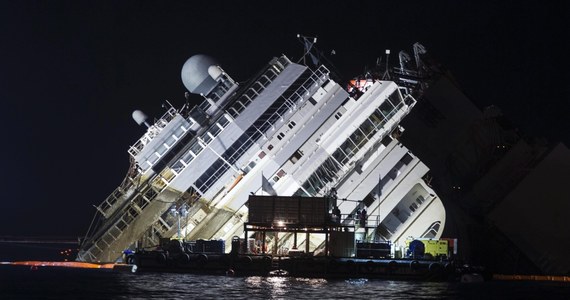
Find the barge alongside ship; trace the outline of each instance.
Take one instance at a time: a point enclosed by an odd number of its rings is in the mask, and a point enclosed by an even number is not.
[[[169,259],[166,252],[156,251],[144,251],[129,255],[129,263],[136,264],[138,272],[169,272],[237,276],[284,276],[338,279],[360,278],[402,280],[426,280],[430,281],[457,280],[459,276],[469,271],[447,260],[407,259],[346,258],[318,257],[293,257],[289,256],[281,257],[273,257],[269,255],[246,255],[191,253],[174,255]]]
[[[245,236],[256,236],[247,240],[236,236],[232,239],[231,250],[228,254],[224,250],[224,240],[202,240],[187,242],[178,239],[164,240],[161,246],[152,250],[138,250],[125,256],[126,263],[136,265],[141,272],[155,271],[238,276],[285,276],[331,278],[379,278],[397,280],[445,280],[456,279],[459,274],[468,270],[459,270],[452,258],[455,251],[456,240],[411,240],[403,253],[390,242],[367,242],[354,239],[359,232],[366,236],[365,232],[373,229],[362,214],[358,220],[346,220],[328,213],[328,206],[336,206],[336,199],[326,197],[316,198],[265,196],[249,196],[248,207],[251,215],[244,225]],[[319,251],[311,252],[307,242],[304,250],[296,244],[300,235],[308,241],[316,235],[324,235],[324,247]],[[278,240],[293,238],[292,248],[268,249],[268,237]]]

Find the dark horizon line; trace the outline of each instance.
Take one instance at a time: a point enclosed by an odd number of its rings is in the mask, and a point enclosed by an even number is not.
[[[63,244],[79,244],[80,240],[80,237],[74,237],[64,236],[66,237],[58,236],[0,236],[0,244],[8,243],[12,244],[16,244],[18,243],[23,244],[27,243],[42,244],[54,243]]]

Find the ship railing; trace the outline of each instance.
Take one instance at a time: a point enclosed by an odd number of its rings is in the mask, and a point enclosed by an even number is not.
[[[163,116],[155,121],[155,123],[148,128],[146,133],[134,144],[128,149],[128,153],[133,157],[139,154],[146,145],[159,134],[166,125],[177,115],[177,111],[174,107],[170,107],[163,115]]]
[[[114,243],[114,242],[120,238],[123,232],[128,226],[141,212],[134,209],[130,206],[116,222],[102,234],[99,238],[95,238],[92,243],[85,252],[93,260],[91,261],[96,261],[100,260],[99,254],[103,253],[104,249],[109,249]]]
[[[97,260],[97,258],[89,251],[80,251],[77,256],[77,261],[85,261],[83,262],[89,261],[93,262]]]
[[[230,109],[228,109],[228,113],[235,119],[249,104],[249,103],[267,87],[278,74],[274,69],[270,68],[258,77],[258,78],[250,87],[248,91],[241,95],[234,103]],[[224,170],[220,169],[205,182],[200,187],[200,189],[205,190],[204,186],[208,187],[222,176],[228,168],[230,167],[224,164]],[[283,105],[274,113],[267,120],[275,120],[281,118],[281,116],[278,112],[287,110],[289,107],[288,105],[286,110],[282,108],[286,105]],[[239,150],[243,149],[241,147],[231,156],[240,155],[244,152]],[[245,143],[243,147],[246,147]]]
[[[268,68],[266,72],[265,72],[254,82],[250,86],[232,105],[230,110],[228,112],[233,118],[237,118],[237,117],[253,100],[255,98],[268,86],[272,83],[273,79],[275,79],[279,73],[277,73],[273,68]]]
[[[284,70],[286,66],[287,66],[292,63],[291,62],[285,55],[280,56],[273,65],[273,67],[278,68],[279,73],[280,72]]]
[[[389,132],[393,132],[391,131],[396,128],[405,117],[409,114],[411,110],[415,105],[416,101],[411,95],[407,95],[403,100],[403,101],[396,106],[396,108],[395,112],[389,120],[388,118],[387,124],[391,122],[392,122]]]
[[[218,102],[232,87],[236,85],[234,81],[225,73],[222,73],[221,78],[217,80],[217,84],[215,88],[207,95],[203,95],[204,98],[207,98],[214,102]],[[206,100],[201,102],[198,106],[205,112],[211,107],[210,102]]]
[[[294,95],[296,96],[296,100],[300,100],[302,101],[306,98],[314,93],[314,91],[318,89],[322,83],[324,83],[328,79],[330,71],[324,66],[322,65],[315,70],[314,70],[310,77],[306,81],[302,83],[301,87],[295,91]]]
[[[341,214],[340,222],[334,222],[340,224],[344,226],[354,226],[358,229],[364,227],[371,228],[375,228],[382,223],[381,222],[380,215],[366,215],[364,222],[356,214]]]
[[[311,96],[320,86],[323,83],[328,79],[329,70],[325,66],[320,66],[317,70],[313,71],[311,75],[289,96],[285,100],[282,106],[277,109],[267,120],[266,122],[269,122],[270,128],[274,124],[276,120],[282,117],[281,115],[283,111],[292,110],[297,108],[297,103],[301,103]]]
[[[330,177],[335,180],[328,182],[323,182],[319,188],[315,188],[315,191],[320,191],[324,188],[332,188],[339,182],[343,181],[345,177],[349,175],[349,171],[361,158],[365,156],[367,152],[374,148],[374,145],[382,141],[382,139],[396,129],[403,118],[408,115],[414,105],[415,105],[416,101],[409,93],[395,108],[390,114],[386,116],[386,121],[382,123],[382,127],[377,132],[370,136],[367,136],[368,141],[364,143],[364,137],[358,144],[357,151],[351,150],[352,155],[345,164],[341,164],[337,171]],[[325,163],[328,160],[324,158],[321,164]],[[310,173],[305,180],[311,177]]]
[[[106,200],[97,207],[96,208],[99,213],[106,219],[113,215],[124,203],[129,197],[124,190],[119,186],[115,191],[108,196]],[[136,204],[142,209],[156,196],[156,192],[150,188],[144,187],[137,192],[131,192],[136,194],[132,195],[131,200],[131,204]],[[128,209],[128,204],[126,207],[120,209]],[[118,202],[120,198],[122,201]]]
[[[104,208],[108,208],[106,214],[98,208],[98,210],[106,218],[110,217],[121,207],[121,213],[107,220],[110,225],[100,228],[97,233],[89,237],[85,244],[88,253],[96,256],[106,248],[112,245],[122,234],[125,229],[141,214],[144,209],[163,189],[158,188],[148,183],[140,189],[123,208],[117,201],[121,196],[126,200],[124,195],[117,197],[120,194],[112,193],[108,199],[102,204]],[[155,179],[161,179],[158,175]]]
[[[123,232],[119,228],[115,227],[117,225],[114,225],[109,229],[102,235],[98,238],[92,241],[92,244],[85,251],[93,261],[99,261],[100,259],[99,255],[105,250],[103,249],[108,249],[119,236]]]
[[[102,214],[104,218],[106,218],[114,212],[113,208],[116,208],[119,199],[123,197],[125,193],[121,187],[117,187],[98,207],[97,205],[97,210]]]
[[[127,175],[119,187],[118,187],[98,206],[96,206],[97,211],[102,214],[105,219],[106,219],[115,212],[118,207],[122,204],[120,200],[121,198],[124,202],[127,197],[127,192],[133,185],[136,178],[139,174],[134,168],[134,160],[135,159],[131,158],[131,166]]]
[[[139,194],[133,202],[131,202],[129,206],[123,210],[123,213],[117,221],[98,238],[93,243],[85,253],[89,255],[91,258],[96,257],[103,252],[103,249],[107,249],[113,245],[115,241],[121,238],[121,236],[126,228],[135,221],[145,208],[153,199],[147,199],[144,194]],[[171,226],[161,217],[157,223],[160,223],[161,233],[170,230]],[[159,193],[152,193],[155,196]],[[144,205],[139,206],[140,202]]]
[[[302,83],[299,86],[289,97],[285,99],[284,103],[276,109],[274,113],[268,117],[266,121],[259,128],[271,128],[276,121],[282,117],[283,113],[288,110],[293,109],[297,102],[302,102],[313,94],[315,90],[319,88],[321,84],[328,79],[329,70],[326,67],[322,66],[315,71]],[[223,172],[217,172],[216,176],[212,176],[207,183],[213,182],[223,175]],[[243,153],[240,146],[232,156]],[[248,144],[245,142],[244,147]],[[227,170],[230,167],[226,167]]]
[[[268,86],[272,83],[275,78],[291,63],[289,59],[284,56],[282,56],[276,60],[272,61],[271,66],[258,76],[256,80],[250,84],[246,91],[240,95],[227,111],[234,119],[238,117],[241,112]]]
[[[97,245],[98,244],[94,242],[86,249],[80,250],[78,254],[77,260],[80,261],[98,262],[99,260],[98,255],[102,253],[104,251]]]
[[[415,102],[411,96],[409,97],[413,100],[413,104],[409,105],[404,102],[400,102],[395,108],[392,113],[388,116],[386,121],[383,125],[383,130],[380,130],[371,137],[370,137],[368,142],[363,145],[352,157],[349,161],[347,165],[352,165],[365,156],[367,152],[374,148],[374,145],[381,142],[383,138],[394,131],[399,125],[402,120],[408,115]],[[338,180],[340,181],[344,178],[342,177]]]
[[[166,174],[161,173],[152,180],[149,180],[149,184],[142,188],[124,208],[122,208],[122,214],[117,217],[116,221],[101,234],[92,237],[93,241],[96,241],[91,248],[95,247],[97,249],[96,253],[101,253],[102,249],[98,244],[103,243],[105,248],[110,247],[115,241],[119,239],[123,232],[142,212],[149,203],[161,192],[165,189],[168,184],[176,176],[172,173]],[[114,210],[106,215],[102,211],[98,209],[106,218],[119,208],[119,204],[115,204],[118,198],[114,193],[108,198],[113,200],[104,202],[105,205],[115,205]],[[165,177],[164,175],[170,175]]]
[[[124,208],[121,208],[121,214],[117,216],[110,226],[106,230],[99,234],[92,237],[92,241],[93,243],[89,251],[96,256],[104,251],[101,249],[106,249],[112,246],[114,242],[120,238],[126,228],[128,228],[139,216],[148,205],[153,201],[155,197],[165,189],[169,182],[176,176],[170,172],[168,178],[162,175],[168,175],[164,172],[147,181],[146,185],[141,188],[131,199]],[[162,231],[171,230],[169,224],[163,221],[162,224]]]

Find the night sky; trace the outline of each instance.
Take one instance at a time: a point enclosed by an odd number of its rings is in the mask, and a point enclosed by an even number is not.
[[[569,36],[570,4],[562,1],[508,1],[502,4],[491,1],[324,1],[285,1],[281,4],[268,4],[274,1],[1,1],[0,9],[0,94],[3,135],[0,151],[3,160],[0,182],[0,236],[61,236],[73,238],[85,234],[95,211],[93,206],[102,202],[123,180],[129,165],[127,150],[146,131],[131,119],[132,110],[141,109],[151,117],[160,117],[165,110],[161,107],[165,99],[177,107],[184,103],[184,88],[180,78],[181,65],[192,55],[202,53],[215,57],[232,77],[241,82],[245,81],[273,57],[284,53],[296,62],[304,50],[296,37],[297,33],[318,37],[317,45],[324,53],[337,52],[330,58],[345,79],[359,74],[388,48],[392,50],[391,62],[396,63],[398,50],[412,51],[412,43],[419,41],[438,60],[453,73],[469,97],[481,107],[496,103],[523,132],[563,141],[570,147]]]

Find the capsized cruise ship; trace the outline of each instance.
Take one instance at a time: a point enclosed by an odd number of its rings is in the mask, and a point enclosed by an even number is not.
[[[98,206],[94,222],[81,245],[77,260],[92,262],[110,262],[119,260],[125,250],[155,246],[164,238],[205,239],[225,240],[228,252],[233,236],[244,237],[244,225],[248,216],[247,202],[249,195],[267,195],[317,197],[335,195],[344,221],[363,209],[367,211],[367,227],[374,229],[358,233],[360,239],[391,242],[397,247],[403,247],[408,238],[440,238],[446,221],[445,210],[441,200],[426,181],[429,168],[398,139],[404,130],[400,123],[415,107],[417,97],[427,83],[417,79],[422,72],[421,56],[426,50],[419,44],[414,44],[415,66],[411,66],[409,56],[400,54],[401,69],[400,85],[390,79],[388,72],[382,78],[369,74],[356,78],[348,84],[335,81],[330,69],[321,64],[311,65],[292,61],[285,55],[273,58],[248,82],[241,85],[222,69],[214,58],[200,54],[190,57],[182,67],[182,80],[188,92],[203,96],[203,101],[197,106],[169,107],[162,117],[151,123],[142,111],[135,111],[132,116],[138,124],[147,126],[147,132],[127,150],[132,163],[124,181]],[[311,236],[311,251],[318,250],[325,242]]]

